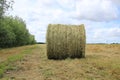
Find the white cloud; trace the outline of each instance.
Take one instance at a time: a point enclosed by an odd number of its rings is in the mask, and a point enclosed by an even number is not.
[[[61,8],[63,8],[67,10],[74,10],[72,9],[76,7],[75,6],[76,0],[56,0],[58,4],[59,4]]]
[[[117,27],[113,28],[110,28],[108,32],[109,33],[108,38],[109,36],[112,37],[120,37],[120,28],[115,28]]]
[[[110,0],[114,3],[120,5],[120,0]]]
[[[93,37],[95,38],[93,39],[103,39],[107,40],[111,38],[114,38],[112,39],[116,38],[120,38],[120,28],[118,27],[114,27],[112,28],[108,28],[96,29],[95,33]]]
[[[111,0],[78,0],[76,4],[76,10],[78,10],[74,13],[78,16],[75,16],[76,18],[80,20],[83,19],[91,20],[96,21],[109,21],[113,20],[118,19],[118,11],[117,7],[113,4]]]
[[[112,21],[119,18],[119,12],[120,12],[118,7],[120,0],[115,0],[115,3],[114,0],[15,0],[15,3],[13,9],[12,15],[16,15],[23,18],[26,22],[27,23],[27,27],[32,34],[35,35],[36,40],[39,41],[43,42],[45,41],[47,26],[49,23],[53,23],[70,24],[80,24],[84,23],[86,27],[87,39],[88,42],[103,41],[104,41],[106,35],[106,37],[108,36],[113,37],[113,36],[119,37],[120,36],[116,34],[120,34],[119,31],[120,28],[119,27],[115,28],[114,27],[114,22],[110,24],[109,24],[106,22],[104,21]],[[102,34],[105,33],[104,37],[102,39]],[[113,26],[109,29],[108,28],[109,26],[109,25]],[[101,36],[102,40],[98,40]],[[120,24],[118,24],[119,26],[120,26]],[[103,27],[108,27],[106,28]],[[73,18],[74,16],[74,20]],[[106,30],[108,29],[108,31]]]

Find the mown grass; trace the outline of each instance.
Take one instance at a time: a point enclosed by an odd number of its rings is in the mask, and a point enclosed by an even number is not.
[[[35,47],[37,46],[32,46],[34,47],[31,47],[27,49],[26,49],[19,53],[19,52],[18,50],[18,54],[13,55],[6,58],[8,59],[4,60],[6,61],[0,62],[0,78],[2,78],[5,72],[9,70],[16,70],[18,68],[14,66],[13,63],[19,60],[22,60],[25,55],[27,54],[31,54],[33,49],[37,48]]]
[[[9,69],[14,69],[12,72],[11,70],[9,74],[5,74],[3,78],[1,80],[38,80],[120,80],[120,45],[105,45],[97,44],[93,45],[91,44],[86,46],[86,58],[78,59],[77,58],[73,59],[68,58],[64,60],[51,60],[47,59],[46,46],[45,44],[39,44],[32,52],[33,54],[28,55],[22,60],[15,62],[14,62],[10,65],[13,67]],[[20,69],[16,71],[19,67]],[[26,50],[25,48],[24,50]]]

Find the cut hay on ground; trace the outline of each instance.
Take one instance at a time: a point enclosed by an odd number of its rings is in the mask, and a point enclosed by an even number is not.
[[[47,34],[47,55],[49,59],[64,59],[68,57],[75,58],[80,58],[85,57],[85,42],[86,44],[85,31],[83,23],[82,25],[69,25],[53,24],[54,25],[50,24],[48,27]]]

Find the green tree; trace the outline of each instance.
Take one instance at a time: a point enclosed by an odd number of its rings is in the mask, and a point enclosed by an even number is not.
[[[14,42],[15,42],[15,35],[13,31],[12,30],[12,29],[9,24],[6,24],[5,18],[4,21],[3,19],[1,23],[0,21],[0,46],[1,48],[6,47],[12,47]]]
[[[11,26],[13,30],[14,34],[15,32],[16,38],[16,45],[18,46],[22,45],[26,45],[28,43],[29,37],[29,33],[27,29],[26,30],[26,25],[24,21],[20,18],[19,17],[15,17],[12,21]]]
[[[4,0],[0,0],[0,20],[2,17],[9,8],[12,8],[13,2],[13,0],[8,0],[10,1]]]
[[[33,35],[30,34],[26,27],[25,20],[24,22],[21,18],[17,17],[8,16],[4,16],[4,17],[0,23],[0,46],[1,48],[8,47],[18,46],[30,44],[35,44],[36,42]]]
[[[13,0],[8,0],[10,1],[6,0],[0,0],[0,48],[8,47],[19,46],[23,45],[32,44],[36,42],[33,35],[30,34],[26,27],[26,24],[24,20],[19,17],[5,16],[5,12],[10,8],[12,8],[12,6]]]
[[[12,5],[13,1],[12,0],[6,1],[8,0],[0,0],[0,47],[6,47],[12,46],[12,42],[13,43],[15,39],[15,35],[11,30],[11,29],[7,23],[6,25],[6,22],[4,18],[4,15],[6,11],[10,8],[12,8]],[[6,46],[6,45],[7,45],[8,46]]]
[[[30,35],[29,38],[29,44],[35,44],[36,42],[34,35]]]

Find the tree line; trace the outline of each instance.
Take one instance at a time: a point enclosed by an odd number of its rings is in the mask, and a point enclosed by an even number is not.
[[[37,43],[36,42],[33,35],[30,34],[26,27],[26,25],[25,21],[21,18],[16,16],[17,17],[10,16],[6,16],[5,13],[11,6],[10,6],[12,1],[9,2],[5,0],[0,0],[0,48],[12,47],[17,46],[19,46],[31,44]]]

